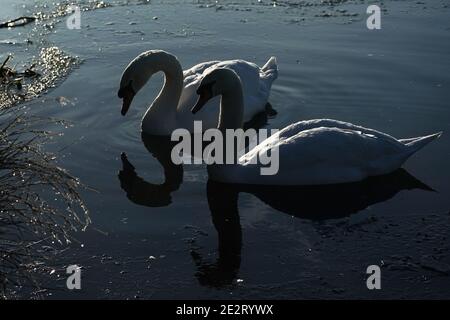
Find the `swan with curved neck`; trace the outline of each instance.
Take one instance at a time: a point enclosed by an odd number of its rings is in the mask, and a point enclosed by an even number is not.
[[[214,128],[217,124],[219,99],[213,99],[207,102],[211,107],[206,109],[195,116],[189,111],[197,99],[196,90],[204,75],[218,68],[229,68],[235,70],[243,81],[244,120],[248,121],[259,112],[265,111],[272,83],[277,77],[277,70],[276,59],[272,57],[262,68],[252,63],[242,60],[212,61],[199,64],[183,72],[181,65],[175,56],[162,50],[151,50],[141,54],[131,61],[122,74],[118,96],[123,99],[123,103],[121,112],[124,116],[128,111],[136,94],[143,88],[152,75],[158,72],[164,72],[164,85],[156,98],[144,114],[141,125],[142,131],[152,135],[170,135],[176,128],[185,128],[192,132],[194,120],[201,120],[203,129]]]
[[[294,123],[277,132],[243,155],[236,164],[214,164],[208,165],[208,172],[211,179],[216,181],[230,183],[273,185],[310,185],[333,184],[360,181],[368,177],[388,174],[399,168],[410,156],[441,135],[441,133],[421,137],[399,140],[387,134],[371,129],[349,123],[328,119],[318,119]],[[199,96],[198,101],[192,109],[193,114],[199,112],[205,105],[208,100],[216,96],[221,96],[219,122],[218,126],[219,130],[242,128],[242,111],[243,107],[242,90],[242,85],[238,75],[231,69],[215,69],[204,76],[197,92]],[[274,175],[261,175],[258,159],[269,151],[277,148],[279,155],[279,171]]]

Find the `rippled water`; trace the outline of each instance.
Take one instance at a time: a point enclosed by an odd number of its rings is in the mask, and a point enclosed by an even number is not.
[[[93,222],[92,230],[76,236],[80,242],[67,251],[61,264],[83,264],[83,288],[80,292],[52,291],[52,297],[141,298],[218,298],[249,297],[253,298],[388,297],[448,297],[450,281],[446,269],[450,264],[448,232],[450,179],[448,166],[450,150],[450,75],[450,10],[444,1],[428,1],[424,4],[400,1],[384,1],[381,31],[369,31],[365,26],[366,6],[357,0],[331,6],[312,1],[312,5],[263,1],[158,3],[121,5],[117,0],[111,7],[82,12],[82,30],[66,30],[63,17],[43,40],[84,61],[63,83],[29,105],[30,110],[38,114],[66,119],[74,123],[49,148],[60,153],[59,163],[90,187],[84,194]],[[121,102],[116,96],[122,70],[133,57],[147,49],[164,49],[176,55],[184,68],[206,60],[240,58],[262,64],[274,54],[279,62],[279,77],[273,87],[270,101],[279,114],[269,121],[269,127],[280,128],[300,119],[332,118],[360,124],[404,138],[444,131],[443,136],[408,161],[404,167],[412,176],[438,192],[425,191],[423,185],[402,171],[386,179],[347,190],[277,190],[239,189],[208,183],[205,166],[173,167],[165,163],[166,143],[153,139],[142,141],[139,119],[162,85],[162,75],[155,76],[137,97],[125,118],[120,115]],[[385,289],[377,294],[365,288],[365,270],[369,264],[383,264]],[[0,30],[0,39],[22,39],[30,29]],[[20,46],[1,43],[0,49],[26,54]],[[14,17],[21,8],[1,13],[1,18]],[[166,164],[166,180],[161,162]],[[23,10],[38,10],[28,5]]]

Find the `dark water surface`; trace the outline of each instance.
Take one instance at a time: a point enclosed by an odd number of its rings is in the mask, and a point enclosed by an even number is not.
[[[219,8],[187,3],[118,6],[82,13],[82,30],[67,30],[63,20],[47,39],[84,61],[62,84],[29,107],[38,114],[70,120],[74,123],[49,148],[60,153],[59,163],[92,189],[83,192],[93,220],[92,228],[75,236],[80,242],[64,253],[60,265],[78,264],[83,266],[81,291],[49,290],[50,297],[63,298],[388,298],[394,297],[450,298],[450,242],[448,238],[450,193],[450,73],[450,10],[443,1],[426,1],[422,4],[399,1],[384,1],[381,30],[371,31],[365,27],[366,6],[357,1],[337,6],[313,7],[318,12],[343,10],[355,16],[320,17],[311,9],[289,5],[274,7],[267,5],[234,2]],[[279,61],[279,77],[273,85],[270,101],[279,114],[269,121],[269,127],[281,128],[294,121],[317,118],[332,118],[355,123],[404,138],[444,131],[444,135],[409,160],[403,170],[382,179],[345,189],[268,189],[220,185],[208,182],[205,166],[174,167],[167,162],[167,144],[156,139],[141,139],[140,118],[161,87],[162,75],[155,76],[136,98],[128,114],[122,118],[117,91],[122,70],[138,53],[149,49],[163,49],[175,54],[185,69],[202,61],[239,58],[262,64],[273,54]],[[381,265],[383,274],[382,291],[368,291],[365,283],[367,265]],[[65,287],[64,273],[61,268],[47,283]],[[425,184],[437,192],[427,191]]]

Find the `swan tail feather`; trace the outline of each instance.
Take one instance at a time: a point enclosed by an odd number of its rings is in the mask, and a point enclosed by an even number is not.
[[[428,144],[432,141],[438,138],[442,135],[443,132],[439,132],[437,133],[421,137],[399,140],[402,142],[408,147],[409,153],[411,155],[423,148],[424,146]]]
[[[263,92],[268,96],[273,82],[277,79],[278,75],[278,72],[277,61],[275,57],[271,57],[266,63],[260,70],[261,84]]]
[[[274,80],[277,78],[278,74],[278,70],[277,61],[276,57],[272,56],[261,69],[264,74],[265,72],[266,77],[270,77]]]
[[[437,191],[415,177],[413,176],[405,170],[403,169],[399,169],[402,171],[396,171],[399,172],[399,177],[400,181],[402,181],[404,186],[409,190],[418,189],[425,190],[423,191],[437,192]]]
[[[276,57],[272,56],[261,69],[264,71],[277,70],[277,61]]]
[[[409,138],[403,139],[399,139],[399,143],[400,142],[406,145],[409,143],[414,141],[418,139],[417,137],[413,138]]]
[[[418,189],[431,192],[439,192],[434,189],[426,184],[415,178],[416,181],[414,182],[417,183],[413,186],[417,189]]]

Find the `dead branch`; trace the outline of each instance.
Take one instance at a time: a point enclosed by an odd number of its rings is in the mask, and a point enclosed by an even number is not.
[[[0,28],[12,28],[17,27],[24,26],[33,22],[36,20],[36,17],[28,17],[24,16],[2,23],[0,23]]]

